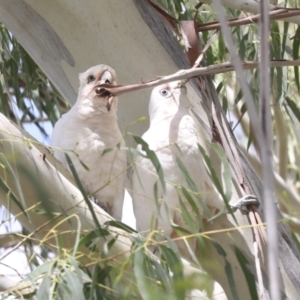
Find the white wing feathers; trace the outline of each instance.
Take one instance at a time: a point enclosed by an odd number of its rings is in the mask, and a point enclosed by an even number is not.
[[[143,139],[148,143],[150,149],[155,152],[161,164],[166,182],[166,193],[164,193],[159,183],[159,196],[163,202],[167,204],[172,220],[178,225],[184,228],[188,228],[182,217],[179,200],[179,194],[186,208],[194,218],[195,228],[199,229],[201,220],[197,217],[192,208],[180,191],[179,185],[191,191],[191,187],[187,181],[186,176],[180,165],[181,161],[200,194],[201,200],[202,198],[213,216],[216,210],[220,210],[224,208],[224,203],[211,181],[198,146],[199,141],[195,124],[189,113],[189,105],[186,93],[186,88],[179,82],[173,82],[154,88],[151,95],[149,107],[150,121],[150,129],[143,135]],[[148,230],[153,216],[155,220],[157,228],[163,229],[166,235],[175,236],[163,205],[161,207],[160,214],[157,214],[157,209],[154,198],[154,185],[158,180],[155,168],[149,159],[137,156],[135,163],[136,172],[132,173],[132,196],[138,231],[144,231]],[[196,196],[190,193],[199,210],[200,217],[206,217],[203,208]]]

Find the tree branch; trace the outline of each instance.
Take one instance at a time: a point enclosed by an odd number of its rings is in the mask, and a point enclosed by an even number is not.
[[[63,236],[64,247],[71,249],[75,243],[76,236],[69,233],[77,230],[76,220],[77,216],[83,231],[87,231],[96,229],[92,216],[80,192],[74,185],[74,181],[69,173],[49,152],[45,147],[36,142],[26,134],[20,131],[9,121],[0,113],[0,131],[1,153],[1,161],[6,166],[0,170],[0,178],[2,182],[0,192],[1,196],[0,200],[21,223],[29,232],[33,232],[36,237],[40,240],[44,240],[45,236],[52,231],[53,225],[62,222],[56,229],[65,233]],[[126,233],[116,228],[110,228],[112,236],[118,233],[119,237],[110,250],[110,254],[118,256],[121,254],[127,256],[130,251],[130,241],[127,237]],[[101,225],[113,219],[98,206],[94,204],[92,205]],[[58,205],[50,206],[53,210],[52,215],[44,214],[37,214],[38,211],[44,211],[46,202]],[[70,216],[75,216],[71,222],[63,222],[65,216],[61,213],[64,211]],[[50,245],[55,245],[54,236],[46,241],[53,251],[57,250]],[[13,199],[12,194],[26,210],[26,214],[21,210],[19,205]],[[100,239],[98,245],[100,250],[104,244],[105,240]],[[83,249],[83,252],[89,252],[88,249]],[[21,203],[21,199],[24,199],[25,203]]]
[[[247,12],[254,14],[259,14],[260,10],[259,2],[258,2],[251,0],[220,0],[220,5],[242,11]],[[298,24],[300,24],[300,17],[296,16],[292,16],[294,17],[290,17],[282,19],[284,21],[293,23]],[[202,3],[210,4],[214,1],[212,0],[201,0]],[[271,4],[269,4],[269,10],[272,10],[277,8],[278,7]]]
[[[270,19],[273,20],[280,20],[289,17],[295,16],[299,16],[300,14],[300,10],[298,9],[288,9],[279,7],[275,7],[272,11],[269,12]],[[232,27],[244,25],[256,23],[259,21],[260,15],[261,14],[255,14],[257,15],[252,15],[250,16],[232,19],[227,20],[228,27]],[[220,23],[215,21],[216,22],[202,23],[197,23],[197,29],[200,33],[201,32],[212,30],[216,30],[221,28],[221,24]]]
[[[0,157],[2,164],[4,159],[6,168],[0,168],[0,203],[6,206],[9,210],[31,234],[24,239],[35,237],[50,247],[55,252],[59,251],[56,246],[55,233],[60,232],[62,246],[66,249],[72,250],[76,242],[76,234],[71,234],[78,231],[78,224],[80,223],[81,232],[87,233],[97,229],[91,213],[80,192],[74,185],[74,181],[69,172],[50,154],[48,149],[30,137],[27,133],[19,131],[4,115],[0,114],[0,146],[1,150]],[[106,260],[118,267],[129,260],[132,249],[132,243],[127,232],[115,227],[109,226],[109,236],[97,239],[97,245],[100,253],[109,240],[116,239],[110,247],[106,247],[107,255]],[[203,271],[192,266],[183,259],[184,274],[188,276],[198,278],[199,288],[202,288]],[[82,247],[78,250],[86,255],[79,256],[82,264],[92,263],[93,265],[100,254],[93,254],[87,247]],[[113,220],[110,216],[97,205],[92,202],[92,206],[100,224]],[[26,215],[13,199],[14,194],[15,200],[24,199],[23,207],[26,208]],[[48,208],[52,209],[52,214],[42,213],[45,209],[45,202],[49,204]],[[157,261],[157,258],[148,251],[148,255]],[[11,287],[12,284],[3,286]],[[126,267],[131,268],[130,264]],[[4,189],[3,182],[6,186]]]
[[[104,95],[111,94],[115,96],[122,95],[128,93],[146,89],[151,88],[173,81],[190,79],[190,78],[202,76],[213,75],[228,72],[235,71],[235,65],[229,62],[208,66],[207,67],[193,68],[178,71],[175,73],[170,75],[164,76],[141,83],[137,84],[121,85],[102,84],[98,86],[98,93]],[[295,60],[291,61],[285,60],[277,60],[275,61],[270,61],[270,67],[298,66],[300,66],[300,60]],[[240,63],[243,70],[256,69],[259,67],[259,62],[249,61],[245,61]]]

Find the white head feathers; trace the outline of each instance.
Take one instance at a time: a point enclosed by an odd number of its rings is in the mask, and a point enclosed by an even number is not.
[[[110,96],[103,96],[99,95],[96,91],[97,86],[101,84],[111,84],[116,85],[116,75],[115,70],[110,67],[106,65],[101,64],[90,68],[86,71],[79,74],[79,88],[77,101],[79,106],[84,110],[85,107],[88,111],[93,108],[98,112],[107,113],[112,109],[112,111],[116,111],[117,107],[117,98]]]
[[[182,82],[183,81],[175,81],[155,87],[152,91],[149,104],[149,108],[150,120],[155,120],[174,116],[178,110],[184,108],[188,109],[189,105],[186,88]]]

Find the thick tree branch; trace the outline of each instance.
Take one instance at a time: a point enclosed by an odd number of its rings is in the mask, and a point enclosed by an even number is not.
[[[4,166],[1,170],[0,177],[1,181],[0,200],[21,223],[28,231],[32,233],[40,240],[44,240],[45,236],[52,231],[54,225],[62,221],[65,217],[62,213],[64,210],[69,216],[73,216],[70,222],[62,222],[57,230],[65,233],[63,236],[64,247],[71,249],[75,243],[76,235],[70,234],[70,232],[78,230],[78,221],[83,231],[95,230],[96,229],[91,213],[86,205],[80,192],[73,184],[73,179],[67,170],[51,155],[47,149],[20,131],[0,113],[0,157],[1,161]],[[125,237],[128,235],[116,228],[111,228],[112,235],[119,234],[119,238],[111,249],[111,255],[128,255],[130,248],[131,241]],[[92,205],[101,225],[112,218],[98,206],[94,204]],[[52,238],[46,241],[46,244],[51,246],[52,250],[56,251],[54,237],[51,233]],[[52,215],[44,214],[38,214],[37,211],[44,211],[45,208],[53,210]],[[106,240],[99,240],[99,248],[101,249]],[[26,213],[23,213],[16,201],[23,206]],[[83,249],[84,253],[89,249]]]
[[[31,233],[28,238],[35,238],[39,241],[43,241],[47,245],[55,252],[57,252],[55,232],[60,232],[62,246],[66,249],[72,250],[76,242],[76,232],[80,229],[85,234],[98,228],[87,205],[83,200],[82,194],[74,185],[74,181],[69,172],[50,154],[49,150],[25,133],[18,130],[4,115],[0,114],[0,159],[5,167],[0,170],[0,200],[21,223]],[[107,249],[107,260],[119,268],[123,263],[127,262],[132,250],[132,243],[127,232],[115,227],[109,226],[110,235],[97,239],[97,245],[100,252],[109,240],[115,239],[113,245]],[[202,285],[203,271],[183,261],[185,276],[198,278],[199,289]],[[99,254],[95,253],[93,258],[92,252],[86,246],[79,249],[84,255],[80,259],[82,264],[95,263]],[[97,205],[91,202],[95,213],[101,226],[106,222],[113,219]],[[14,200],[21,202],[21,198],[25,202],[21,203],[27,214],[25,215]],[[52,214],[38,213],[45,211],[45,207],[52,210]],[[13,282],[5,283],[2,288],[12,287]],[[149,251],[148,255],[157,260]],[[26,241],[27,237],[20,244]],[[129,263],[128,268],[132,268]]]

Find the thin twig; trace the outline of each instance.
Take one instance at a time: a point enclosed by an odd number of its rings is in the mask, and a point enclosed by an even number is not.
[[[276,7],[271,11],[269,13],[270,19],[275,20],[280,20],[289,17],[295,16],[299,16],[300,14],[300,9],[289,9]],[[232,27],[250,24],[259,22],[260,14],[255,14],[257,15],[247,16],[248,17],[230,19],[227,21],[228,27]],[[197,28],[198,32],[202,32],[212,30],[220,29],[220,25],[221,26],[219,22],[215,21],[215,22],[204,23],[202,24],[198,23]]]
[[[264,287],[262,275],[261,273],[258,273],[258,282],[260,293],[259,292],[259,297],[260,299],[264,299]],[[259,258],[259,254],[257,242],[254,242],[254,252],[256,267],[256,269],[261,269],[260,261]]]
[[[220,0],[218,3],[224,7],[227,7],[246,12],[254,14],[256,14],[260,13],[260,11],[259,2],[251,0]],[[287,17],[282,20],[288,22],[289,22],[297,24],[300,24],[300,18],[297,16],[293,16],[291,17]],[[268,4],[268,11],[270,11],[278,7],[271,4]],[[202,0],[200,1],[206,4],[210,4],[215,1],[211,0]]]
[[[266,230],[265,232],[264,227],[259,227],[259,231],[260,235],[261,236],[263,241],[267,241]],[[257,225],[258,224],[261,224],[262,222],[262,220],[259,214],[256,210],[256,208],[252,209],[254,210],[254,216],[256,220]]]
[[[219,31],[219,29],[215,30],[214,32],[209,39],[201,52],[199,56],[195,62],[192,68],[193,69],[197,68],[200,64],[203,59],[206,52],[211,45],[217,35],[217,34]]]
[[[202,2],[198,2],[195,6],[195,9],[197,10],[204,4]]]
[[[211,65],[206,67],[185,69],[179,71],[171,75],[164,76],[145,82],[137,84],[125,85],[115,85],[105,84],[99,85],[95,88],[102,88],[102,96],[106,96],[110,95],[116,96],[127,93],[154,87],[170,82],[174,81],[187,79],[200,76],[213,75],[228,72],[235,71],[235,65],[228,62],[219,64]],[[299,66],[300,66],[300,60],[277,60],[270,62],[270,67]],[[239,73],[243,74],[243,70],[254,69],[258,68],[259,65],[258,62],[250,61],[245,61],[240,63]],[[256,110],[252,111],[256,114]],[[249,112],[249,108],[247,104],[248,110]]]
[[[265,264],[265,261],[263,249],[263,245],[261,242],[262,239],[260,239],[260,227],[257,227],[253,226],[254,239],[254,243],[257,245],[259,252],[260,250],[262,261],[262,263]],[[261,224],[259,223],[258,223],[255,216],[255,212],[254,212],[250,210],[249,213],[249,217],[251,225],[252,224]],[[258,275],[261,272],[257,272]],[[259,278],[259,275],[258,276]]]

